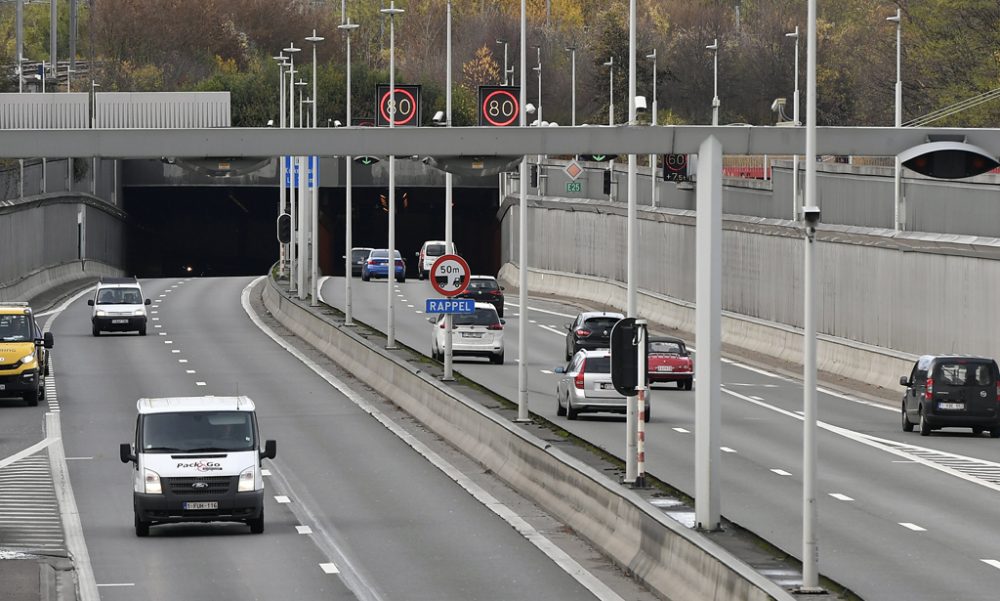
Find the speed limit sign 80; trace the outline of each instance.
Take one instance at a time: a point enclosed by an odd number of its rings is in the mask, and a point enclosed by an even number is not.
[[[377,91],[376,124],[381,127],[389,126],[391,120],[393,127],[410,126],[419,126],[421,109],[420,102],[420,85],[397,85],[391,90],[395,93],[390,95],[390,86],[386,84],[377,84]]]
[[[517,125],[520,117],[520,104],[519,100],[520,86],[479,86],[479,125],[501,127]]]
[[[471,278],[471,274],[468,264],[462,257],[452,254],[441,255],[434,263],[430,271],[430,280],[434,289],[441,294],[448,297],[456,296],[464,292],[467,288]]]

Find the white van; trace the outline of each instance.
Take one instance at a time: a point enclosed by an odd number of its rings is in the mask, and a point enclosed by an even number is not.
[[[417,259],[417,267],[418,279],[426,279],[430,270],[437,259],[443,255],[448,254],[457,254],[454,242],[449,246],[444,240],[429,240],[424,242],[419,252],[416,253]]]
[[[262,459],[276,457],[276,442],[268,439],[261,450],[254,403],[247,397],[209,397],[142,398],[137,401],[138,415],[134,442],[120,444],[121,462],[134,464],[133,491],[135,533],[141,537],[148,536],[150,526],[161,523],[231,521],[246,523],[256,535],[264,530]]]
[[[88,300],[88,305],[92,306],[92,336],[99,336],[102,331],[136,331],[143,337],[147,332],[147,306],[151,305],[151,300],[143,297],[139,281],[134,278],[102,277],[97,286],[94,297]]]

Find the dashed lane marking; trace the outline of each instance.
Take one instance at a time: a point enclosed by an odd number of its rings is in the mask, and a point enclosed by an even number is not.
[[[918,532],[926,531],[926,529],[920,526],[913,523],[904,522],[900,522],[899,525],[910,530]]]
[[[841,493],[829,493],[830,496],[838,500],[845,501],[854,501],[854,499],[853,498],[848,496]]]
[[[777,468],[772,468],[770,471],[780,476],[791,476],[791,473],[781,469]]]
[[[324,563],[318,564],[325,574],[339,574],[339,570],[334,563],[330,562],[331,563]]]
[[[545,325],[539,325],[540,328],[565,337],[567,336],[567,333]]]
[[[295,527],[298,534],[312,534],[312,530],[311,527],[304,525],[298,525]]]

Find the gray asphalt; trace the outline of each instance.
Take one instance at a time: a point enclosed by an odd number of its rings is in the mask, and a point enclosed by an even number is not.
[[[943,430],[928,438],[900,431],[897,408],[829,394],[820,394],[819,420],[831,428],[820,430],[818,490],[820,571],[868,600],[995,599],[1000,580],[1000,552],[995,524],[1000,522],[998,499],[1000,476],[1000,441],[974,436],[967,430]],[[802,406],[802,382],[724,362],[721,443],[728,451],[722,453],[722,514],[795,556],[800,556],[802,511],[802,422],[798,416]],[[587,415],[574,422],[555,415],[555,375],[542,373],[564,363],[563,324],[572,320],[576,307],[537,299],[528,305],[551,313],[531,311],[528,337],[529,409],[617,456],[624,457],[624,417]],[[694,489],[694,393],[667,387],[654,390],[652,420],[647,429],[647,471],[692,496]],[[515,296],[507,299],[505,337],[507,365],[494,367],[478,360],[456,360],[456,371],[510,399],[517,400],[517,339],[520,320]],[[410,281],[397,287],[396,334],[399,341],[430,355],[431,326],[421,312],[425,298],[437,296],[426,282]],[[386,326],[385,283],[353,281],[355,318],[383,331]],[[343,278],[330,278],[323,287],[323,299],[333,306],[343,308]],[[934,469],[920,461],[953,467],[951,472]]]
[[[431,464],[252,325],[240,304],[240,294],[250,278],[143,281],[144,292],[157,301],[148,335],[90,335],[89,308],[82,299],[57,318],[53,329],[59,341],[58,384],[65,450],[95,577],[104,601],[120,599],[405,599],[409,600],[582,599],[591,595],[530,543]],[[263,437],[278,440],[278,459],[264,464],[275,474],[266,480],[266,533],[252,536],[243,524],[153,526],[150,538],[136,539],[132,528],[130,467],[119,462],[116,447],[133,436],[136,399],[143,397],[239,393],[250,396],[256,402]],[[325,574],[319,564],[336,563],[340,574]],[[290,504],[278,504],[273,497],[279,494],[290,496]],[[299,524],[312,527],[313,535],[297,534]]]

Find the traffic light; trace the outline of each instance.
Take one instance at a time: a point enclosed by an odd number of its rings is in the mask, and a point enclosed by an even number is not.
[[[534,188],[538,188],[538,165],[530,165],[530,187]]]
[[[283,213],[277,217],[277,239],[281,244],[289,243],[291,239],[291,216],[287,213]]]
[[[612,174],[611,169],[603,171],[603,193],[609,195],[611,194]]]
[[[952,140],[940,141],[932,141],[909,149],[899,154],[898,157],[902,165],[925,176],[940,179],[958,179],[970,177],[988,172],[1000,166],[1000,162],[983,149],[968,143],[961,141]]]
[[[618,393],[624,396],[636,396],[638,384],[638,360],[637,347],[635,343],[639,326],[634,318],[626,318],[620,320],[613,326],[610,339],[612,384]]]

